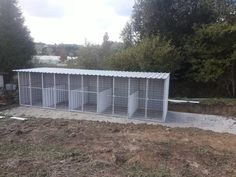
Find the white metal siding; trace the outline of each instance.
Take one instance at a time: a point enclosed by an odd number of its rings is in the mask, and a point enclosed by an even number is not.
[[[82,71],[77,72],[76,74],[72,74],[75,70],[60,70],[53,69],[53,71],[39,73],[39,71],[45,71],[45,69],[38,69],[38,72],[32,72],[37,70],[29,70],[30,73],[21,71],[18,73],[19,85],[19,89],[20,105],[37,106],[48,108],[65,109],[71,111],[84,111],[101,113],[113,115],[126,116],[130,118],[152,119],[155,120],[165,121],[167,113],[168,107],[169,79],[169,75],[159,73],[155,75],[151,73],[132,73],[135,74],[131,77],[131,72],[117,72],[120,74],[114,74],[115,71],[102,71],[104,72],[98,71],[98,76],[94,73],[95,71],[82,70],[87,74],[92,72],[94,75],[79,75]],[[64,73],[56,73],[56,71],[64,71]],[[146,78],[142,78],[145,76],[150,76]],[[65,73],[70,71],[71,74]],[[160,80],[156,78],[160,76]],[[120,75],[123,77],[116,77]]]

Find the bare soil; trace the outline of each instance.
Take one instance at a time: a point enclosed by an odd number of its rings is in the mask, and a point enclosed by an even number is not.
[[[0,177],[26,176],[75,177],[73,176],[120,177],[126,176],[135,177],[199,177],[203,176],[218,177],[236,177],[236,135],[217,133],[191,128],[167,128],[159,125],[133,124],[122,124],[76,120],[32,118],[26,121],[20,121],[8,119],[0,119]]]

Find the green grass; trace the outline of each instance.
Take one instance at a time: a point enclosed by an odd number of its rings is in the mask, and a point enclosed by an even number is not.
[[[235,105],[236,107],[236,98],[181,98],[177,97],[179,98],[170,98],[173,99],[179,100],[194,101],[200,101],[200,104],[205,105],[233,105],[233,106]],[[173,104],[175,104],[174,102]]]
[[[5,158],[6,159],[14,157],[39,157],[46,158],[50,159],[61,160],[69,158],[76,158],[81,161],[85,160],[85,162],[89,158],[78,150],[67,150],[60,146],[39,145],[27,144],[21,143],[23,144],[5,143],[7,144],[0,144],[0,158],[3,159]]]
[[[169,169],[162,167],[164,168],[156,169],[145,169],[140,166],[140,165],[136,165],[129,168],[128,172],[129,170],[128,176],[131,177],[174,177],[171,174]]]
[[[209,105],[229,105],[236,106],[236,99],[226,98],[209,98],[211,99],[206,99],[200,100],[200,104]]]

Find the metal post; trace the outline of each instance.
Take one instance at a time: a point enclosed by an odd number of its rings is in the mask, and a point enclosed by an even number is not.
[[[127,108],[128,118],[132,117],[131,116],[129,112],[129,108],[130,94],[130,88],[131,80],[132,79],[128,78],[128,110]]]
[[[43,101],[44,97],[44,95],[43,97],[44,93],[44,83],[43,79],[44,81],[43,77],[43,73],[41,73],[41,77],[42,87],[42,107],[44,107],[44,99]]]
[[[114,110],[115,96],[115,79],[113,76],[113,87],[112,100],[112,115],[114,115]]]
[[[147,118],[147,114],[148,104],[148,93],[149,85],[149,81],[150,80],[146,79],[146,94],[145,99],[146,97],[145,102],[145,118]]]
[[[53,76],[54,78],[53,82],[54,80],[53,92],[54,90],[54,107],[56,110],[56,77],[54,72]]]
[[[97,76],[97,113],[99,113],[98,107],[99,99],[99,76]]]
[[[82,103],[81,108],[83,113],[84,109],[84,88],[83,75],[81,77],[81,85],[82,89],[80,90],[82,90],[81,95],[82,93]]]
[[[22,105],[21,100],[21,93],[20,80],[20,76],[19,72],[17,73],[18,77],[18,83],[19,97],[19,104]]]
[[[29,86],[30,100],[30,104],[32,107],[32,96],[31,83],[31,73],[29,71]]]
[[[68,74],[68,108],[69,112],[71,109],[70,102],[70,97],[71,99],[70,94],[71,96],[70,92],[71,93],[70,89],[71,91],[70,86],[70,74]]]

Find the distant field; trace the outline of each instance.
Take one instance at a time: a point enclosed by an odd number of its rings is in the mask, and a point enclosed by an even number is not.
[[[27,176],[56,176],[62,177],[87,176],[110,177],[114,176],[119,177],[127,176],[134,177],[199,177],[203,176],[220,177],[236,177],[236,135],[215,133],[191,128],[186,129],[174,128],[173,129],[155,125],[142,125],[106,123],[74,120],[52,119],[33,119],[26,121],[21,121],[6,119],[0,119],[0,177]]]

